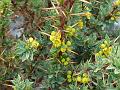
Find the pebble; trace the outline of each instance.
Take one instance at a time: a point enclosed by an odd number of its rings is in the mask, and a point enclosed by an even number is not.
[[[12,37],[17,39],[21,37],[24,31],[24,26],[23,28],[25,19],[23,16],[18,16],[17,14],[14,20],[11,20],[9,27],[9,33]]]

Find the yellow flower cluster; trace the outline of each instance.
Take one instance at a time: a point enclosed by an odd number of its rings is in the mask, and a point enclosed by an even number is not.
[[[68,71],[67,74],[67,80],[68,82],[72,82],[77,81],[77,82],[85,84],[89,82],[90,80],[89,76],[85,73],[84,73],[82,77],[79,75],[75,75],[71,72],[73,71]]]
[[[72,36],[76,34],[75,33],[76,31],[74,30],[76,29],[71,26],[67,26],[65,29],[68,34],[68,35]]]
[[[60,48],[61,52],[65,52],[71,50],[70,45],[71,47],[71,42],[69,41],[65,42],[67,43],[65,44],[64,40],[62,43],[61,50]]]
[[[114,19],[119,19],[120,17],[120,11],[116,12],[114,17],[116,18]]]
[[[69,64],[70,60],[70,58],[68,57],[66,58],[62,58],[61,61],[65,66]]]
[[[114,16],[113,16],[109,19],[114,20],[117,18]]]
[[[27,40],[27,46],[30,47],[34,48],[38,48],[39,44],[38,42],[31,37]]]
[[[116,0],[113,4],[116,6],[119,6],[120,4],[120,0]]]
[[[61,46],[61,42],[62,43],[60,39],[61,39],[61,32],[58,32],[52,31],[50,37],[51,42],[52,41],[54,47],[58,47]]]
[[[120,11],[119,11],[115,13],[114,14],[111,18],[111,20],[115,20],[119,18],[120,16]]]
[[[67,71],[67,80],[68,82],[72,82],[73,78],[72,80],[72,71]]]
[[[79,28],[82,29],[83,27],[83,21],[81,19],[78,23]]]
[[[90,80],[89,76],[85,73],[84,72],[82,78],[81,76],[77,76],[77,82],[79,82],[85,84],[89,82]]]
[[[112,48],[106,40],[100,45],[100,49],[101,49],[97,54],[96,52],[96,56],[108,57],[111,53],[112,49]]]
[[[119,11],[114,14],[118,17],[120,16],[120,11]]]
[[[88,19],[90,19],[92,15],[90,12],[86,12],[85,15],[87,18]]]

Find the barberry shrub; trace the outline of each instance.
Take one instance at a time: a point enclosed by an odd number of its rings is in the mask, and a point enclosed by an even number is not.
[[[0,81],[1,89],[6,88],[13,88],[13,90],[30,90],[34,89],[57,90],[120,90],[120,46],[119,39],[120,37],[118,28],[115,28],[115,25],[119,25],[120,9],[120,0],[84,0],[1,0],[0,3],[0,67]],[[22,16],[25,20],[20,19]],[[115,31],[118,34],[114,34]],[[10,29],[12,25],[12,30]],[[20,37],[15,37],[17,35]]]

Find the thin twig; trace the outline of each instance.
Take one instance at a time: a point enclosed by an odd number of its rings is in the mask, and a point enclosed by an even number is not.
[[[120,38],[120,34],[114,41],[114,43]]]
[[[50,36],[50,34],[43,32],[40,31],[40,33],[45,35]]]
[[[52,1],[51,2],[51,3],[53,6],[57,14],[59,15],[59,13],[57,9],[56,8],[56,7]]]
[[[41,10],[51,10],[60,9],[60,7],[53,7],[49,8],[41,8]]]
[[[5,58],[4,60],[0,55],[0,59],[5,62]]]

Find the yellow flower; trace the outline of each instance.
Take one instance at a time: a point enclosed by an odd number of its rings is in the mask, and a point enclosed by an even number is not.
[[[80,76],[77,76],[77,82],[81,82],[82,80]]]
[[[83,27],[83,23],[81,19],[78,23],[78,25],[80,28],[81,30]]]
[[[53,41],[55,37],[51,35],[50,38],[51,41]]]
[[[107,47],[103,49],[103,52],[105,52],[109,49]]]
[[[61,32],[57,32],[55,36],[57,39],[61,39]]]
[[[55,39],[55,41],[53,41],[53,45],[54,47],[58,47],[61,46],[61,40],[59,39]]]
[[[31,46],[34,48],[37,48],[39,45],[39,43],[35,40],[33,41]]]
[[[58,32],[52,31],[50,36],[50,40],[53,42],[56,37],[55,37],[57,33]]]
[[[115,7],[116,6],[119,6],[120,4],[120,0],[118,0],[114,2]]]
[[[104,49],[104,53],[106,56],[110,55],[111,51],[112,51],[112,47],[111,46],[109,47]]]
[[[50,39],[52,42],[56,39],[60,39],[61,37],[61,33],[59,32],[52,31],[50,37]]]
[[[115,17],[113,16],[109,19],[114,20],[115,20]]]
[[[66,48],[61,48],[61,52],[65,52],[66,50]]]
[[[30,37],[27,42],[29,43],[33,42],[34,39],[31,37]]]
[[[52,36],[55,36],[56,34],[55,30],[54,32],[53,30],[51,33]]]
[[[101,51],[99,51],[99,52],[94,55],[96,56],[100,56],[104,53]]]
[[[103,52],[107,57],[109,55],[109,51],[108,48],[104,48],[103,51]]]
[[[61,46],[61,42],[62,43],[60,39],[61,39],[61,33],[59,32],[52,31],[50,37],[51,42],[52,41],[54,47],[58,47]]]
[[[96,53],[95,56],[100,56],[99,53]]]
[[[83,77],[88,77],[88,74],[87,73],[83,73]]]
[[[98,52],[100,56],[101,55],[104,53],[101,51]]]
[[[67,50],[67,46],[65,45],[61,47],[61,52],[65,52]]]
[[[103,43],[103,44],[100,45],[101,50],[97,53],[96,52],[96,56],[101,56],[102,58],[106,58],[107,57],[111,54],[112,48],[109,44],[109,43],[106,39]]]
[[[106,45],[105,44],[101,44],[100,47],[102,49],[106,47]]]
[[[109,51],[112,51],[112,46],[110,46],[109,49]]]
[[[27,48],[32,47],[33,48],[37,48],[39,45],[39,43],[31,37],[27,40],[26,47]]]
[[[104,51],[104,55],[108,57],[110,54],[109,50],[108,52],[107,50],[105,53]]]
[[[67,46],[71,46],[71,42],[69,41],[67,41],[66,44]]]
[[[67,33],[71,36],[73,36],[75,33],[75,29],[71,26],[67,26],[65,30],[66,30]]]
[[[88,77],[83,77],[82,80],[83,85],[84,84],[89,82],[90,81]]]
[[[92,15],[90,12],[86,12],[85,15],[87,18],[88,19],[90,19]]]
[[[114,14],[118,16],[120,15],[120,11],[119,11]]]

